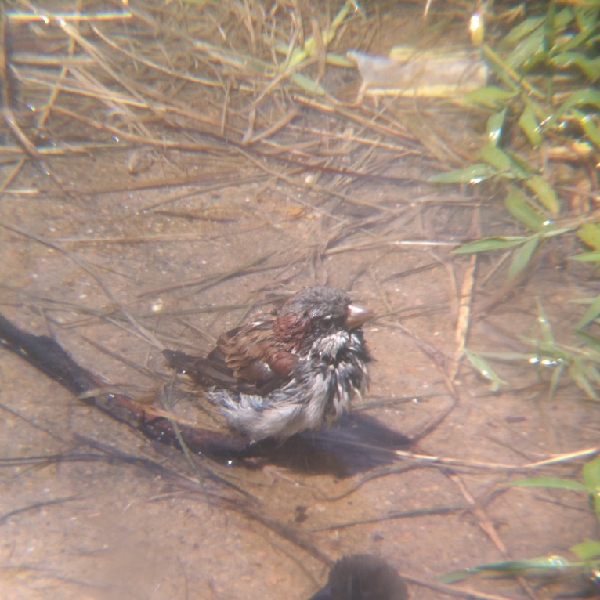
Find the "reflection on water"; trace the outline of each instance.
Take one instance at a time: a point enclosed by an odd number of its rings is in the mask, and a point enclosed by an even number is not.
[[[254,445],[249,451],[266,457],[270,463],[295,471],[310,474],[329,474],[340,480],[395,461],[394,450],[408,447],[409,440],[402,434],[385,426],[371,416],[358,414],[346,415],[328,429],[317,432],[305,432],[291,438],[280,444],[272,440]]]
[[[371,555],[354,555],[341,558],[331,569],[327,584],[316,594],[312,596],[310,600],[406,600],[408,597],[406,585],[396,571],[381,559]]]

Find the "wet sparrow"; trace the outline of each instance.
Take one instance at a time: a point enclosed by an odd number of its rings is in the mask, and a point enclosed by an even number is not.
[[[320,429],[324,423],[333,421],[349,408],[350,399],[356,391],[359,395],[368,382],[367,364],[371,359],[363,338],[361,327],[372,316],[372,312],[351,303],[348,295],[342,290],[323,285],[307,288],[288,299],[276,314],[263,316],[220,337],[215,348],[204,358],[191,357],[181,352],[166,350],[163,354],[172,368],[187,373],[198,383],[205,387],[207,399],[223,413],[230,428],[255,441],[270,437],[284,439],[298,432],[309,429]]]

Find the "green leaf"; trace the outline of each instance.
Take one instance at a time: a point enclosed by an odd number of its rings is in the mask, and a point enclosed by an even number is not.
[[[557,45],[557,53],[565,52],[578,49],[584,46],[590,39],[589,47],[594,47],[594,39],[590,40],[598,32],[598,4],[597,0],[590,0],[587,7],[583,2],[581,7],[575,6],[573,7],[576,25],[580,32],[573,35],[565,36],[560,41],[561,43]]]
[[[600,250],[595,252],[589,252],[580,254],[572,257],[572,259],[584,262],[600,262]]]
[[[596,385],[596,386],[600,385],[600,372],[595,365],[588,361],[587,360],[586,365],[586,373],[589,379],[593,381]]]
[[[355,67],[355,63],[348,58],[344,54],[330,53],[328,52],[326,55],[326,63],[332,65],[342,67],[350,68]]]
[[[529,17],[516,26],[504,37],[503,42],[511,45],[519,42],[524,37],[536,29],[545,21],[545,17]]]
[[[581,563],[572,563],[560,556],[555,555],[553,556],[543,557],[526,560],[519,560],[485,564],[468,569],[464,569],[456,570],[438,577],[438,580],[444,583],[451,583],[463,580],[471,575],[482,572],[486,573],[490,572],[512,576],[521,573],[536,573],[545,574],[554,572],[561,574],[570,569],[586,566]]]
[[[529,263],[533,254],[538,247],[541,241],[541,237],[539,234],[530,238],[522,247],[515,251],[508,273],[508,279],[511,280],[525,269]]]
[[[583,32],[583,30],[572,36],[559,40],[561,42],[555,47],[556,55],[578,49],[595,33],[594,29],[589,29]]]
[[[465,348],[465,355],[474,368],[479,372],[481,376],[488,380],[491,384],[490,388],[492,392],[497,392],[501,385],[507,385],[508,383],[499,377],[484,358],[477,354]]]
[[[511,53],[505,59],[507,65],[512,69],[519,69],[537,53],[543,51],[544,33],[544,29],[537,29],[529,35],[521,40],[521,41]]]
[[[487,138],[490,145],[497,146],[502,134],[502,130],[504,123],[507,109],[506,106],[503,110],[489,117],[486,127]]]
[[[506,148],[505,151],[510,157],[513,162],[513,168],[515,171],[518,178],[523,179],[530,177],[534,174],[532,171],[530,160],[508,148]]]
[[[592,33],[597,31],[598,25],[599,4],[597,0],[590,0],[586,2],[580,2],[580,6],[575,5],[573,8],[576,21],[578,28],[585,32]]]
[[[319,95],[325,95],[325,90],[320,84],[306,76],[301,73],[296,73],[291,74],[290,79],[295,83],[306,91],[312,93]]]
[[[600,92],[591,88],[581,89],[571,94],[563,104],[557,109],[549,120],[547,124],[548,127],[554,127],[559,119],[572,108],[576,106],[581,106],[590,105],[600,109]]]
[[[576,325],[576,329],[582,329],[594,320],[600,315],[600,295],[598,295],[593,301],[589,307]]]
[[[583,478],[588,491],[591,493],[600,493],[600,455],[585,464],[582,470]]]
[[[597,394],[589,380],[583,360],[577,356],[569,367],[569,374],[578,387],[586,393],[590,399],[597,400],[598,398]]]
[[[600,77],[600,57],[592,59],[588,58],[583,54],[578,52],[564,52],[554,56],[551,60],[552,64],[559,68],[568,68],[572,66],[578,67],[585,75],[589,79],[593,82]]]
[[[537,26],[527,36],[523,37],[517,46],[506,59],[506,62],[509,67],[516,69],[532,58],[536,53],[544,51],[544,44],[547,31],[547,27],[543,28]],[[553,31],[561,31],[573,18],[573,14],[568,7],[553,16]],[[546,18],[541,18],[544,23]]]
[[[516,92],[508,91],[496,86],[488,86],[467,93],[463,98],[463,103],[469,105],[477,105],[494,108],[499,106],[503,106],[512,98],[516,95]]]
[[[489,143],[482,147],[478,154],[480,158],[496,169],[498,171],[505,177],[513,179],[516,178],[523,178],[524,175],[522,171],[508,154],[496,146]]]
[[[458,582],[468,578],[474,572],[468,569],[462,569],[449,572],[437,577],[437,580],[441,583],[446,584],[450,584]]]
[[[562,557],[558,556],[549,556],[530,559],[509,561],[480,565],[476,567],[477,571],[493,571],[510,574],[519,573],[529,571],[540,571],[544,572],[558,570],[560,571],[571,566],[570,562]]]
[[[527,137],[534,148],[538,146],[541,142],[542,137],[539,123],[530,103],[527,103],[519,119],[519,125]]]
[[[544,43],[545,49],[548,53],[553,47],[555,42],[556,34],[556,25],[555,21],[556,13],[556,5],[555,0],[550,0],[547,13],[545,25],[544,38]]]
[[[480,352],[481,355],[489,358],[506,361],[526,362],[531,363],[540,359],[537,353],[499,352]]]
[[[596,223],[585,223],[577,230],[577,235],[582,242],[587,245],[591,247],[595,250],[600,251],[600,225]]]
[[[580,330],[576,330],[575,332],[579,338],[583,340],[589,348],[600,355],[600,340],[584,331]]]
[[[536,477],[509,482],[508,485],[516,487],[542,487],[575,491],[588,491],[588,487],[583,483],[571,479],[567,479],[550,477]]]
[[[526,61],[520,68],[520,72],[522,76],[526,76],[537,69],[546,69],[549,55],[543,48]]]
[[[536,340],[533,344],[537,345],[538,355],[542,360],[542,365],[546,361],[556,362],[563,361],[569,361],[573,355],[567,351],[564,350],[553,341],[547,342],[543,340]]]
[[[488,44],[483,44],[481,48],[483,56],[489,67],[491,73],[492,71],[502,83],[516,94],[520,92],[522,87],[522,79]]]
[[[548,183],[545,179],[538,175],[534,175],[526,180],[525,184],[537,195],[540,202],[552,215],[556,216],[559,211],[559,202],[555,191]]]
[[[585,134],[590,141],[598,147],[600,147],[600,129],[596,123],[597,115],[585,114],[578,112],[580,111],[573,110],[572,112],[576,117]]]
[[[537,232],[541,231],[544,227],[546,221],[545,217],[531,207],[526,201],[521,193],[517,188],[510,186],[505,202],[506,207],[514,218],[531,230]]]
[[[547,318],[541,301],[537,298],[536,300],[538,312],[538,321],[543,341],[548,344],[554,344],[555,341],[551,326]]]
[[[558,366],[555,367],[552,373],[548,394],[548,398],[549,400],[553,398],[559,383],[561,377],[566,367],[567,366],[565,362],[561,362]]]
[[[582,542],[570,548],[571,551],[578,556],[579,559],[585,561],[592,559],[600,555],[600,541],[587,539]]]
[[[350,11],[356,7],[351,0],[347,0],[334,19],[329,28],[322,31],[321,35],[326,47],[332,41],[335,36],[338,29],[343,22]],[[288,68],[293,67],[304,61],[309,57],[315,56],[317,52],[317,43],[312,36],[304,42],[304,48],[295,48],[289,59]],[[305,88],[315,92],[315,89]],[[313,86],[316,85],[313,81]],[[300,85],[305,86],[300,83]]]
[[[428,182],[439,183],[478,183],[486,179],[490,178],[493,174],[492,170],[486,164],[478,163],[466,168],[437,174],[436,174],[428,178]]]
[[[491,237],[478,240],[463,245],[453,250],[452,254],[456,255],[465,254],[471,254],[479,252],[507,249],[524,243],[529,238],[525,237],[498,237]]]

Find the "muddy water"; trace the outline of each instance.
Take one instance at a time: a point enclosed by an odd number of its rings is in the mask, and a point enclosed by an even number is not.
[[[449,388],[438,353],[452,362],[456,317],[452,277],[461,278],[464,265],[436,249],[388,249],[332,253],[314,271],[314,248],[329,238],[333,225],[316,214],[288,217],[294,207],[283,200],[260,197],[253,186],[222,191],[218,203],[243,216],[223,224],[135,213],[161,199],[156,193],[96,196],[80,206],[48,198],[22,199],[8,195],[2,202],[2,219],[40,237],[50,237],[95,271],[117,301],[168,344],[200,351],[210,348],[206,339],[238,323],[247,309],[213,311],[215,306],[251,305],[254,296],[298,289],[317,280],[346,287],[362,269],[352,287],[355,297],[381,314],[393,313],[366,327],[365,335],[376,359],[366,403],[384,404],[369,409],[357,404],[356,415],[370,415],[398,434],[416,436],[457,401],[455,408],[434,431],[405,450],[474,462],[517,466],[559,452],[574,451],[596,443],[597,409],[569,384],[550,401],[537,387],[494,395],[466,368]],[[84,405],[16,357],[2,353],[2,457],[55,456],[74,458],[2,470],[2,514],[27,509],[4,520],[2,586],[14,597],[199,597],[265,598],[285,594],[299,598],[307,597],[326,574],[322,561],[261,524],[206,496],[208,492],[246,502],[246,498],[208,480],[208,491],[157,470],[156,466],[107,458],[105,452],[147,458],[193,479],[194,475],[178,452],[158,446]],[[219,474],[251,495],[254,509],[285,524],[329,558],[362,551],[381,555],[403,572],[425,580],[451,569],[503,558],[469,507],[469,497],[489,501],[484,508],[511,557],[528,557],[561,551],[588,535],[593,523],[584,499],[566,493],[514,490],[491,496],[509,477],[504,469],[459,469],[458,473],[424,466],[406,471],[405,460],[374,450],[379,434],[356,440],[349,425],[350,447],[338,428],[267,463],[213,467]],[[95,279],[66,254],[5,230],[3,234],[6,314],[30,332],[51,332],[79,362],[110,381],[148,398],[159,383],[116,359],[120,356],[137,367],[166,374],[159,352],[123,323],[100,319],[115,308]],[[519,296],[473,324],[470,346],[478,350],[512,346],[508,333],[529,331],[535,321],[535,295],[559,325],[567,325],[566,301],[581,289],[577,274],[542,266]],[[268,257],[262,268],[196,292],[193,287],[142,294],[237,269],[250,248]],[[499,365],[500,374],[515,388],[537,383],[537,372],[513,365]],[[432,509],[435,514],[390,518],[404,511]],[[414,586],[413,597],[431,597],[431,592]],[[579,470],[574,466],[558,470],[560,475],[574,476]],[[398,223],[398,235],[415,235],[414,224],[404,231]],[[497,592],[506,584],[480,584]],[[505,591],[518,598],[519,589]]]
[[[355,419],[276,449],[268,460],[216,462],[199,455],[192,466],[179,451],[155,442],[88,407],[14,355],[0,352],[0,459],[24,458],[22,464],[0,462],[0,586],[2,598],[47,599],[307,598],[325,581],[329,562],[351,553],[374,553],[414,580],[429,581],[450,570],[511,558],[561,554],[593,532],[595,524],[582,494],[505,488],[513,469],[556,453],[573,452],[597,444],[600,421],[596,405],[566,379],[553,398],[547,398],[548,373],[519,362],[496,365],[507,384],[498,395],[464,364],[454,378],[458,293],[468,273],[470,258],[451,258],[452,242],[473,235],[472,197],[445,196],[424,186],[402,189],[372,180],[351,192],[358,204],[345,204],[278,182],[215,186],[209,191],[187,188],[85,193],[111,182],[125,186],[139,180],[127,172],[128,148],[110,154],[53,159],[52,169],[81,193],[69,197],[55,188],[35,165],[26,165],[0,200],[2,257],[0,269],[2,312],[28,332],[52,334],[83,366],[150,403],[158,387],[170,377],[159,351],[132,323],[152,333],[164,346],[202,353],[218,335],[253,314],[272,308],[271,299],[317,282],[343,287],[381,316],[364,328],[374,359],[368,395],[354,406]],[[491,303],[504,280],[502,272],[485,281],[495,259],[483,257],[477,265],[469,347],[481,351],[525,351],[516,334],[535,334],[537,298],[565,341],[580,312],[568,301],[595,293],[586,268],[552,260],[560,248],[549,247],[516,295]],[[201,156],[161,152],[145,177],[155,179],[198,170]],[[523,599],[527,593],[515,581],[479,580],[466,585],[500,596]],[[488,204],[482,211],[480,233],[512,230],[504,214]],[[192,400],[183,394],[175,398],[174,411],[197,418]],[[558,466],[548,474],[576,478],[582,461]],[[395,171],[427,174],[427,165],[399,160]],[[411,598],[442,598],[441,593],[413,583]],[[445,465],[408,457],[407,453],[447,458]],[[203,163],[204,172],[218,171],[216,163]],[[11,166],[0,167],[2,180]]]

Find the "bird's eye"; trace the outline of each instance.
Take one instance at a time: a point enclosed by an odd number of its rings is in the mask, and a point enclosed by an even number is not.
[[[335,321],[331,315],[327,315],[321,318],[321,326],[325,329],[329,330],[330,329],[335,325]]]

